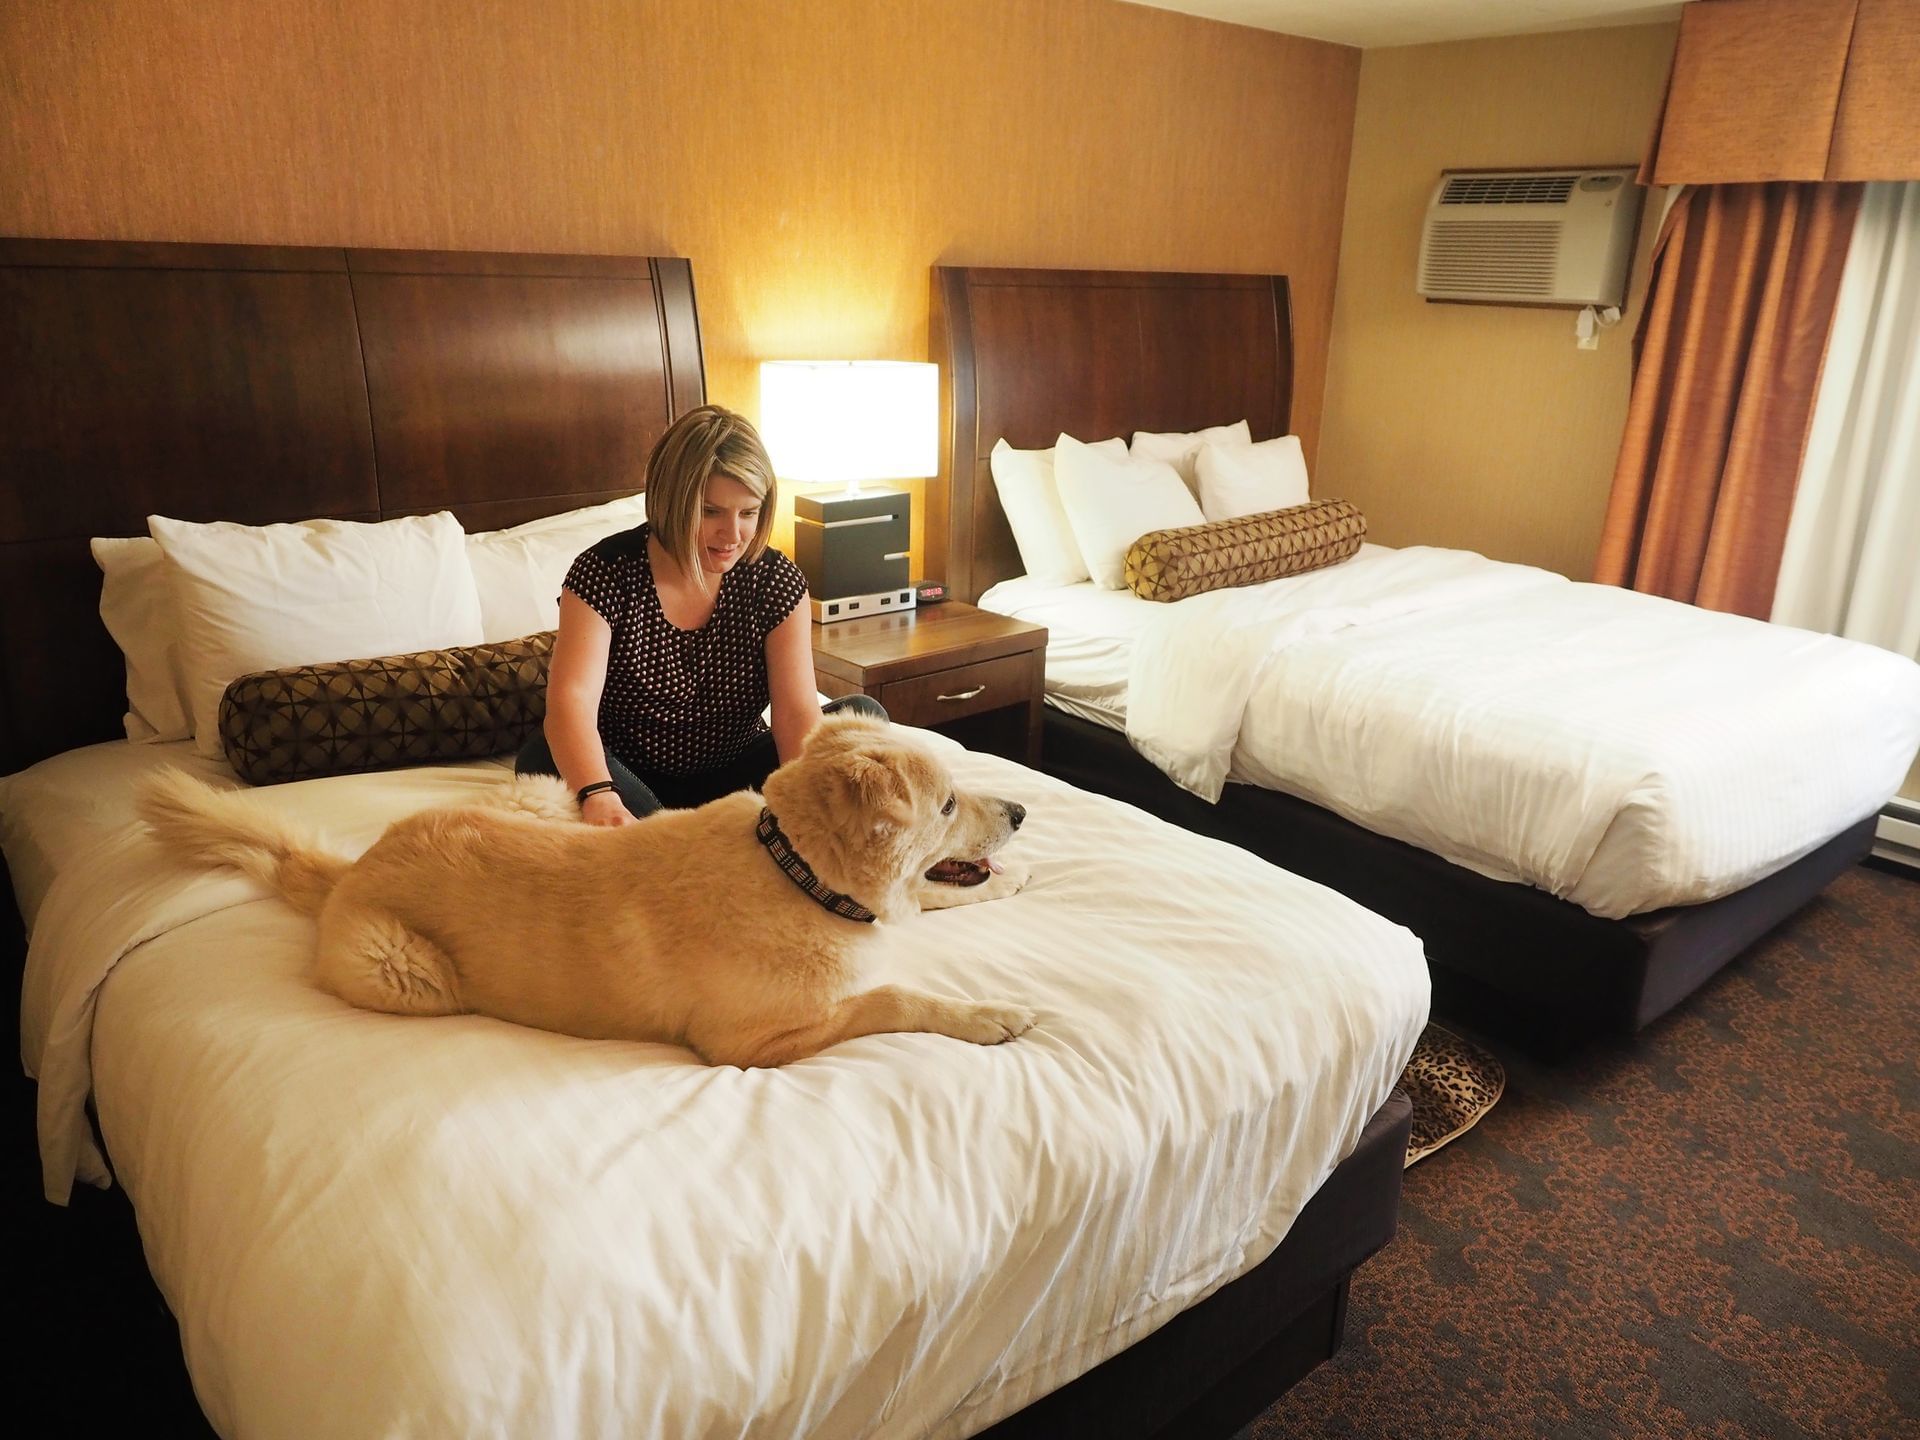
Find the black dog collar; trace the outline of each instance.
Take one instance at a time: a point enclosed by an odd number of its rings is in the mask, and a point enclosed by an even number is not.
[[[843,918],[862,923],[873,923],[877,918],[876,914],[848,896],[824,885],[807,864],[793,849],[770,809],[763,807],[756,829],[756,838],[796,887],[823,908]]]

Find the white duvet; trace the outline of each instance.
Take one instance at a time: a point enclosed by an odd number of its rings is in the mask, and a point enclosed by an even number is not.
[[[50,1194],[89,1160],[80,1100],[91,1090],[116,1174],[134,1200],[151,1266],[175,1313],[200,1400],[225,1436],[959,1436],[975,1432],[1125,1347],[1265,1257],[1392,1088],[1427,1014],[1427,975],[1417,940],[1326,889],[1002,761],[953,751],[962,781],[1024,802],[1032,814],[1018,844],[1035,877],[1014,899],[921,917],[893,932],[887,970],[933,989],[1027,1001],[1042,1017],[1031,1034],[992,1050],[929,1036],[870,1037],[777,1072],[704,1068],[678,1047],[575,1040],[472,1017],[426,1020],[357,1013],[306,980],[312,923],[232,877],[181,875],[144,837],[112,826],[47,842],[55,870],[33,926],[24,1018],[25,1057],[52,1101],[42,1112]],[[500,784],[498,767],[472,766],[303,783],[265,793],[357,848],[395,814]],[[0,784],[10,844],[34,825],[21,811],[60,792],[27,775]]]
[[[1367,547],[1350,561],[1302,576],[1155,605],[1138,600],[1126,628],[1126,686],[1100,693],[1107,708],[1123,708],[1129,741],[1183,787],[1212,801],[1231,776],[1292,794],[1484,874],[1533,884],[1607,918],[1720,897],[1785,866],[1884,804],[1899,788],[1920,742],[1920,665],[1872,646],[1713,612],[1456,550]],[[1066,602],[1010,587],[987,600],[1024,616],[1049,605],[1058,626]],[[1113,658],[1084,639],[1075,654]],[[1091,666],[1073,680],[1093,694]]]

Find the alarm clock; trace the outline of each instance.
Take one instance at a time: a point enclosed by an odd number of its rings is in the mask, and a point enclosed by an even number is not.
[[[938,604],[948,599],[947,587],[944,582],[937,580],[924,580],[913,583],[918,605]]]

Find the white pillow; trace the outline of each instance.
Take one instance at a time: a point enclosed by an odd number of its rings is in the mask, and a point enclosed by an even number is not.
[[[1307,504],[1310,500],[1307,472],[1299,437],[1290,435],[1248,445],[1203,444],[1196,459],[1200,505],[1208,521],[1219,521]]]
[[[1136,432],[1132,438],[1130,453],[1147,458],[1165,461],[1174,467],[1192,494],[1198,496],[1197,455],[1202,444],[1251,444],[1250,422],[1243,420],[1232,425],[1213,427],[1193,432]]]
[[[256,527],[227,522],[197,524],[150,515],[148,528],[164,553],[181,627],[180,655],[197,750],[209,756],[221,755],[217,712],[227,684],[244,674],[291,665],[381,656],[480,643],[481,612],[461,526],[450,513],[374,523],[321,520]]]
[[[100,610],[103,622],[125,658],[128,711],[122,720],[129,740],[145,742],[175,741],[191,737],[192,731],[178,649],[179,625],[164,555],[157,543],[148,537],[94,537],[90,542],[91,553],[103,574]]]
[[[1123,585],[1125,555],[1134,540],[1151,531],[1204,524],[1202,512],[1172,466],[1166,462],[1132,455],[1111,456],[1062,434],[1055,447],[1055,468],[1060,496],[1094,583],[1113,590]]]
[[[544,517],[509,529],[468,534],[465,542],[481,608],[483,641],[493,643],[554,629],[558,623],[558,595],[567,570],[578,555],[605,537],[639,526],[646,518],[644,494]]]
[[[1016,450],[1003,439],[997,441],[989,457],[995,487],[1016,542],[1026,574],[1045,581],[1073,583],[1087,579],[1090,573],[1058,494],[1054,449]],[[1116,437],[1088,447],[1119,459],[1126,454],[1125,442]]]

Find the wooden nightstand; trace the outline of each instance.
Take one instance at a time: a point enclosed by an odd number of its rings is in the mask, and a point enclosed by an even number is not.
[[[911,611],[812,626],[812,647],[817,687],[831,698],[863,693],[879,701],[896,722],[939,729],[973,748],[988,750],[1037,767],[1040,755],[1044,663],[1047,629],[951,601]]]

